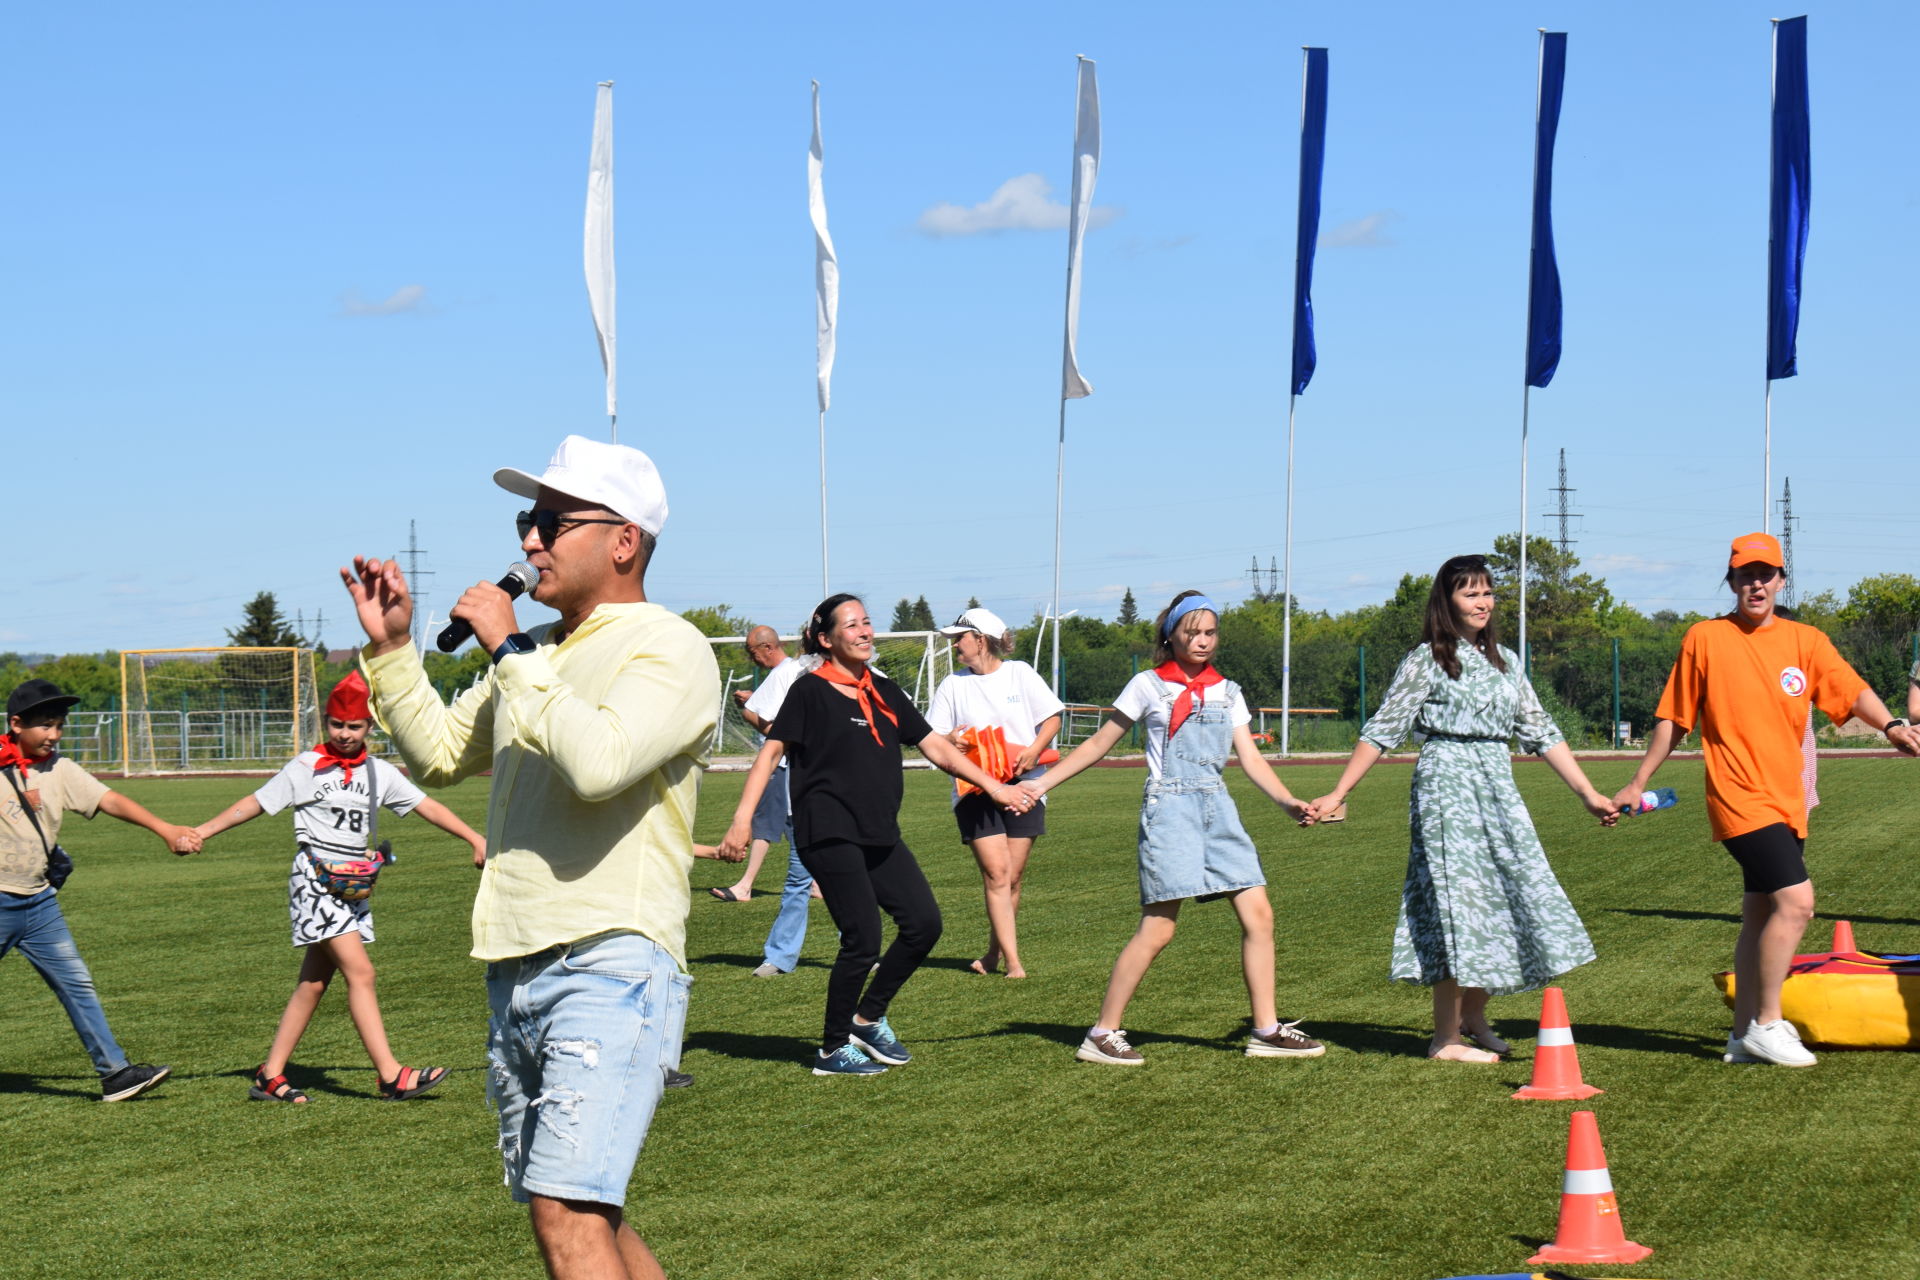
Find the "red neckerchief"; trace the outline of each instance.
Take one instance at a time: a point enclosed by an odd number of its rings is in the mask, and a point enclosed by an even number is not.
[[[313,767],[315,774],[335,765],[339,766],[343,773],[343,786],[351,786],[354,767],[368,765],[368,753],[364,746],[358,754],[350,757],[343,755],[333,748],[330,742],[323,742],[314,748],[320,757]]]
[[[812,673],[833,684],[855,688],[860,709],[876,742],[885,745],[878,731],[873,711],[875,706],[897,727],[899,722],[896,714],[887,706],[875,687],[871,668],[866,669],[859,678],[851,676],[828,660],[822,664]]]
[[[34,787],[31,774],[35,761],[20,749],[17,742],[11,734],[0,735],[0,772],[10,767],[19,767],[21,774],[21,783],[28,796],[37,799],[37,791]]]
[[[1166,682],[1185,686],[1174,702],[1167,736],[1169,742],[1191,713],[1197,700],[1199,705],[1204,706],[1206,687],[1224,682],[1224,678],[1210,664],[1189,681],[1177,661],[1170,660],[1155,669],[1154,674]]]

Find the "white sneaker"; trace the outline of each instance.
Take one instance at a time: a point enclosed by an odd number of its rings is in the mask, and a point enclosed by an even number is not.
[[[1754,1023],[1750,1025],[1741,1043],[1747,1052],[1759,1060],[1783,1066],[1800,1067],[1815,1065],[1817,1058],[1803,1046],[1796,1028],[1784,1018],[1770,1023]]]
[[[1742,1038],[1730,1032],[1722,1061],[1729,1064],[1747,1064],[1758,1063],[1764,1060],[1746,1051]]]

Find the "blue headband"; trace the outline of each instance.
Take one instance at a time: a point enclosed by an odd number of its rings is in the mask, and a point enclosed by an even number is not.
[[[1191,612],[1203,610],[1219,613],[1217,605],[1208,597],[1202,594],[1185,597],[1171,608],[1161,630],[1162,639],[1169,637],[1180,618]]]

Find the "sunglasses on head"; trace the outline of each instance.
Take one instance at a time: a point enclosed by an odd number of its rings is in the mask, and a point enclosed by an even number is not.
[[[516,528],[520,538],[523,542],[531,532],[538,531],[541,543],[549,546],[565,531],[580,525],[595,524],[623,525],[629,522],[618,518],[588,518],[564,516],[557,512],[545,509],[520,511],[516,516]]]

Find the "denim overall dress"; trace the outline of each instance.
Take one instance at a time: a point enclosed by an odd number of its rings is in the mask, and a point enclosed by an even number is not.
[[[1231,681],[1210,688],[1204,705],[1196,705],[1167,745],[1161,761],[1161,776],[1146,783],[1139,830],[1139,869],[1142,905],[1194,897],[1223,895],[1266,884],[1256,848],[1242,825],[1221,773],[1232,752],[1231,706],[1238,690]],[[1163,696],[1169,711],[1180,690],[1170,688]]]

